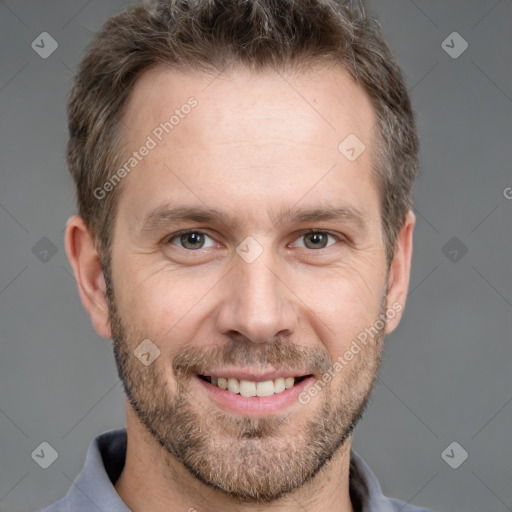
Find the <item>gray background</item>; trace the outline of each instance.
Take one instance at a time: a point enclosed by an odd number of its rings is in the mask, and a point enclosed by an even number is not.
[[[354,437],[354,446],[377,474],[385,494],[441,511],[512,511],[512,385],[510,332],[512,326],[511,225],[512,200],[505,197],[512,183],[510,147],[512,140],[512,1],[451,1],[389,0],[371,4],[406,75],[417,116],[422,146],[422,170],[415,188],[416,227],[410,291],[403,323],[387,340],[382,371],[369,408]],[[87,43],[104,20],[128,5],[123,1],[17,1],[0,2],[2,62],[0,82],[2,186],[0,192],[1,254],[0,288],[2,349],[0,363],[0,512],[33,511],[62,497],[81,468],[88,445],[101,431],[124,426],[124,401],[109,342],[97,336],[81,304],[62,243],[66,218],[75,212],[72,182],[65,167],[64,148],[67,137],[65,103],[72,76]],[[58,451],[58,459],[47,469],[40,469],[30,454],[44,440]],[[45,30],[59,42],[58,50],[44,60],[31,47],[31,42]],[[440,455],[455,440],[470,456],[458,469],[452,469]],[[467,50],[455,60],[440,45],[455,30],[470,44]],[[45,236],[58,251],[45,262],[34,247]],[[451,460],[461,456],[457,447]]]

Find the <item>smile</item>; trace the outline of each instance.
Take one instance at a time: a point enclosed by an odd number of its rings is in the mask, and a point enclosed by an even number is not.
[[[259,382],[228,377],[214,377],[198,375],[199,378],[233,394],[238,394],[244,397],[266,397],[281,393],[288,389],[292,388],[296,384],[309,376],[291,377],[283,377]]]
[[[299,396],[315,379],[312,374],[293,377],[288,376],[269,378],[268,376],[263,380],[263,376],[258,380],[250,380],[241,378],[200,375],[196,374],[196,378],[192,380],[217,406],[225,410],[238,415],[258,417],[282,413],[294,404],[300,406]]]

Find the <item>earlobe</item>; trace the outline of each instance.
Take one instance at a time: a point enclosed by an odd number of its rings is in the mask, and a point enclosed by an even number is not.
[[[108,307],[106,295],[106,287],[99,255],[96,249],[93,236],[82,218],[78,216],[73,216],[68,220],[65,237],[65,246],[67,255],[74,272],[77,283],[82,304],[88,313],[97,332],[104,338],[111,339],[111,331],[109,323]]]
[[[416,218],[413,212],[409,211],[395,242],[395,249],[393,259],[390,266],[388,278],[387,306],[388,310],[393,310],[393,317],[389,316],[385,331],[385,334],[389,334],[398,326],[405,307],[409,283],[413,246],[413,232]]]

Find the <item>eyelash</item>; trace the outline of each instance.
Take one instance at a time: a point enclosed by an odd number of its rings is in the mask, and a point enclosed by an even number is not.
[[[164,245],[173,245],[172,241],[181,237],[181,236],[193,233],[197,233],[205,235],[213,239],[209,234],[199,229],[191,229],[189,230],[184,230],[167,237],[163,241]],[[299,239],[308,235],[318,233],[327,235],[332,237],[336,239],[336,243],[346,241],[345,237],[325,230],[315,229],[310,229],[300,233],[297,239]],[[330,246],[318,249],[309,249],[312,251],[318,251],[329,248]],[[195,251],[180,247],[182,249],[186,250],[190,252],[196,252],[202,249],[199,249]]]

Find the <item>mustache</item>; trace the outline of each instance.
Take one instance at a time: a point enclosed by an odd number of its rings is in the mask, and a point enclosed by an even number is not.
[[[300,370],[305,370],[309,373],[318,375],[323,374],[334,364],[328,353],[318,348],[308,347],[296,344],[288,340],[278,340],[272,343],[255,345],[251,342],[232,340],[223,346],[217,345],[209,347],[197,347],[186,344],[173,361],[172,367],[176,378],[186,378],[198,374],[207,374],[209,370],[222,368],[226,366],[248,367],[252,369],[263,368],[270,366],[277,370],[282,369],[291,371]]]

